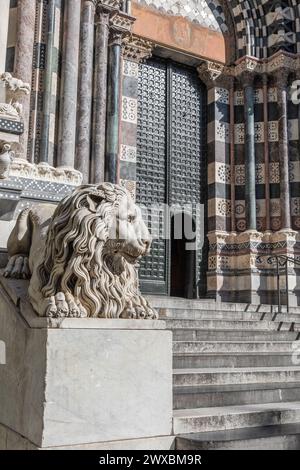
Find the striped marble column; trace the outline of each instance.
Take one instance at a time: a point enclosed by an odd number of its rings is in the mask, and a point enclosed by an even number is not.
[[[82,6],[80,42],[79,79],[78,102],[77,140],[75,166],[83,175],[83,183],[89,183],[90,165],[91,132],[92,110],[93,78],[94,33],[95,9],[96,0],[84,0]],[[96,54],[98,53],[96,48]]]
[[[205,63],[198,68],[199,77],[206,84],[208,91],[208,100],[207,104],[208,110],[207,151],[208,177],[208,232],[220,231],[228,233],[231,229],[231,214],[232,210],[231,203],[231,146],[230,123],[230,90],[232,86],[232,79],[224,74],[222,67],[217,64],[211,63]]]
[[[268,130],[269,122],[268,97],[268,76],[265,74],[263,77],[263,108],[264,130],[264,152],[265,174],[265,194],[266,216],[266,230],[269,231],[271,226],[270,225],[270,172],[269,167],[270,169],[269,154],[269,128]]]
[[[33,51],[35,26],[36,6],[36,0],[19,0],[17,12],[17,38],[15,54],[15,64],[14,75],[17,77],[30,84],[32,83]],[[30,94],[20,98],[20,102],[23,107],[22,113],[24,124],[24,133],[20,136],[19,157],[26,158],[27,154],[30,110]]]
[[[278,122],[279,144],[280,177],[280,194],[281,216],[281,229],[291,229],[291,218],[290,195],[289,166],[288,130],[288,113],[287,109],[288,103],[287,99],[288,97],[288,81],[289,71],[283,70],[279,70],[276,74],[277,81],[278,101]]]
[[[77,101],[78,82],[79,50],[80,27],[81,7],[81,2],[77,0],[68,0],[65,4],[64,27],[63,49],[62,68],[62,80],[60,96],[60,118],[59,129],[58,152],[58,166],[74,167],[75,155],[76,129]]]
[[[254,76],[250,73],[246,73],[242,75],[242,80],[244,92],[244,107],[245,129],[245,200],[247,223],[247,230],[256,230],[256,178],[255,145],[255,129],[254,106],[254,89],[253,84]]]

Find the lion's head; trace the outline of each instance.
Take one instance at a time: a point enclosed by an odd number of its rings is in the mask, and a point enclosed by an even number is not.
[[[138,206],[134,203],[127,190],[121,186],[103,182],[100,186],[88,185],[79,187],[58,205],[49,227],[46,243],[44,261],[40,268],[42,291],[44,297],[50,297],[60,292],[72,295],[81,305],[89,317],[132,318],[156,318],[156,314],[139,292],[136,265],[138,260],[150,251],[151,238]]]

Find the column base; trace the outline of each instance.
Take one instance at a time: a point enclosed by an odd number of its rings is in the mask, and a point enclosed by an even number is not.
[[[300,233],[292,230],[284,230],[277,233],[249,231],[239,234],[233,233],[223,233],[217,232],[209,234],[210,245],[209,262],[209,270],[207,274],[208,296],[218,301],[241,302],[256,304],[278,304],[277,273],[275,260],[271,260],[270,256],[279,255],[289,256],[293,259],[300,256]],[[291,262],[289,266],[288,285],[290,306],[300,306],[300,267]],[[283,268],[280,278],[281,305],[287,305],[285,273]]]

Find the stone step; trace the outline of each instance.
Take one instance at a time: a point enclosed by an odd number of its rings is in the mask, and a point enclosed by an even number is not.
[[[223,385],[185,386],[175,386],[173,389],[173,403],[174,409],[184,409],[206,407],[214,407],[249,404],[273,403],[297,401],[300,397],[300,382],[284,382],[280,383],[245,384]]]
[[[294,341],[300,338],[299,332],[282,331],[256,330],[250,330],[228,329],[226,330],[217,328],[213,329],[191,328],[177,328],[179,329],[173,328],[173,341],[241,341],[245,340],[246,342],[251,341]]]
[[[251,427],[269,426],[273,425],[299,423],[300,421],[300,402],[287,402],[282,403],[251,404],[243,405],[207,408],[198,408],[186,410],[174,410],[173,427],[175,435],[186,433],[194,433],[216,431],[231,429],[237,429]]]
[[[280,367],[287,366],[287,367],[295,365],[293,362],[293,358],[292,354],[282,353],[249,353],[242,352],[238,353],[179,353],[173,355],[173,369],[196,368],[226,367],[231,368],[256,367]],[[299,360],[300,358],[300,350],[299,352]]]
[[[166,319],[167,328],[172,329],[180,329],[178,328],[187,329],[208,329],[215,330],[213,329],[232,330],[253,330],[260,331],[258,330],[275,331],[300,331],[300,323],[290,322],[259,321],[235,320],[229,321],[231,320],[192,320],[188,319],[180,320]]]
[[[238,429],[214,432],[209,432],[189,434],[183,434],[176,437],[176,450],[184,450],[188,451],[193,450],[300,450],[300,426],[297,422],[296,424],[286,424]]]
[[[245,352],[262,353],[285,352],[290,353],[297,349],[300,351],[300,340],[297,343],[289,341],[223,341],[225,342],[217,341],[173,341],[173,352],[177,353],[240,353]],[[293,344],[295,345],[293,349]]]
[[[164,296],[148,295],[147,297],[153,306],[157,309],[172,309],[176,308],[180,309],[205,310],[231,311],[266,312],[278,312],[278,306],[274,305],[241,303],[221,302],[217,302],[211,299],[188,299]],[[300,306],[290,306],[290,313],[300,313]],[[282,312],[286,312],[286,306],[282,305]]]
[[[286,313],[281,314],[272,312],[261,312],[227,311],[208,310],[168,309],[161,309],[160,318],[164,320],[214,320],[236,320],[259,321],[263,320],[267,321],[288,322],[293,322],[300,323],[300,310],[298,314]]]
[[[173,382],[174,386],[180,385],[183,386],[204,385],[231,384],[241,384],[291,382],[296,382],[300,381],[300,366],[286,367],[274,367],[262,368],[258,367],[233,369],[225,368],[212,368],[208,369],[204,368],[178,369],[173,369]]]

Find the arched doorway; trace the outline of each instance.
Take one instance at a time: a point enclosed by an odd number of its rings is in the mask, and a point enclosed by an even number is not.
[[[182,211],[191,213],[192,218],[196,220],[199,205],[206,206],[207,175],[206,152],[206,133],[207,119],[206,88],[199,78],[196,69],[174,62],[169,59],[152,58],[139,66],[138,102],[137,145],[136,179],[137,183],[137,202],[148,209],[156,205],[169,207],[172,214],[172,207],[180,207]],[[174,286],[176,282],[174,277],[172,288],[172,264],[175,258],[172,254],[183,249],[178,240],[160,237],[153,240],[151,254],[140,263],[140,284],[143,292],[170,295],[177,291],[179,296],[184,294]],[[195,263],[194,280],[188,282],[189,290],[184,296],[196,296],[196,290],[190,286],[199,283],[206,270],[202,264],[206,263],[205,254],[200,250],[193,255],[197,258],[191,261],[191,253],[185,253],[187,267]],[[171,222],[169,211],[166,219],[160,211],[148,223],[151,232],[161,232],[160,227],[167,221]],[[174,263],[173,268],[177,269]]]
[[[170,242],[171,248],[170,285],[170,296],[190,298],[195,298],[197,294],[197,287],[196,252],[196,247],[195,224],[192,218],[188,213],[180,212],[173,215],[171,219],[171,238]]]

